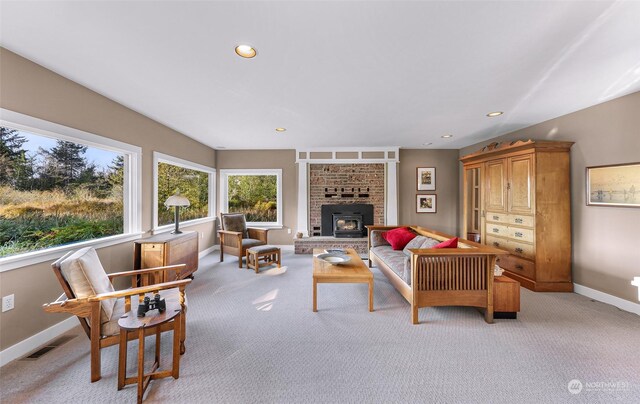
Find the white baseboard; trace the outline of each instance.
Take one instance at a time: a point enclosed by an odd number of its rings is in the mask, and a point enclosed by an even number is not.
[[[207,255],[215,251],[219,250],[219,245],[214,245],[200,252],[199,253],[199,259],[201,259]]]
[[[18,343],[9,347],[4,350],[0,351],[0,367],[4,366],[16,359],[20,358],[53,340],[68,331],[79,325],[78,319],[74,316],[69,318],[50,327]]]
[[[612,305],[622,310],[630,312],[635,314],[640,315],[640,304],[629,301],[582,285],[574,283],[574,292],[578,294],[582,295],[601,302]]]

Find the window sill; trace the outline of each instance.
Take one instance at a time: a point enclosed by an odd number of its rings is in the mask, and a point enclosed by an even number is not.
[[[269,223],[251,222],[247,222],[246,225],[247,227],[264,229],[275,230],[282,229],[285,227],[281,224],[275,223]]]
[[[75,243],[17,255],[0,258],[0,272],[4,272],[48,261],[53,261],[61,257],[67,252],[90,246],[96,248],[102,248],[135,240],[141,238],[143,233],[130,233],[91,240],[89,240]]]
[[[195,225],[212,222],[216,220],[216,217],[208,217],[204,218],[196,219],[190,221],[180,222],[179,228],[181,229]],[[166,225],[160,226],[152,230],[152,234],[155,235],[169,232],[175,229],[175,224],[170,224]]]

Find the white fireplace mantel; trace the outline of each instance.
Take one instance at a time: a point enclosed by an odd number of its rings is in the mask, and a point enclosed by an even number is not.
[[[399,161],[399,147],[362,147],[358,148],[328,148],[296,149],[296,162],[298,166],[298,203],[297,232],[303,233],[303,237],[309,237],[309,164],[385,164],[385,190],[384,223],[388,225],[396,225],[398,221],[398,201],[397,168]]]

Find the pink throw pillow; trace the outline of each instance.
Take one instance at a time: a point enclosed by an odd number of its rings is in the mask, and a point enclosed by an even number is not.
[[[382,237],[392,246],[393,250],[402,250],[412,239],[416,237],[416,234],[406,227],[401,227],[403,228],[398,228],[388,231],[381,233]]]
[[[458,242],[458,237],[457,237],[450,239],[440,243],[434,246],[433,248],[457,248]]]

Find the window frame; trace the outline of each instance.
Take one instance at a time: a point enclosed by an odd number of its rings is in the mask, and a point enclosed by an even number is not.
[[[277,179],[276,188],[277,186],[277,222],[247,222],[247,226],[262,228],[283,228],[283,217],[282,202],[283,198],[282,187],[282,169],[220,169],[220,213],[229,213],[228,202],[228,175],[275,175]]]
[[[0,272],[3,272],[56,259],[70,251],[89,246],[96,248],[101,248],[139,239],[142,235],[141,209],[142,159],[142,148],[116,140],[8,110],[0,108],[0,125],[50,138],[63,140],[124,154],[123,204],[123,234],[76,242],[18,254],[0,258]]]
[[[189,226],[204,223],[211,222],[216,219],[216,203],[215,199],[216,181],[216,169],[173,156],[155,151],[153,153],[153,225],[152,230],[153,234],[158,234],[167,232],[172,230],[176,227],[174,223],[158,226],[158,163],[165,163],[197,171],[208,173],[208,216],[206,217],[184,221],[180,221],[180,226]]]

